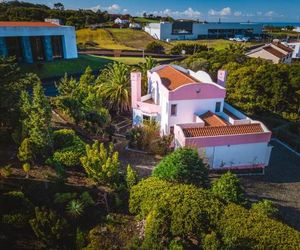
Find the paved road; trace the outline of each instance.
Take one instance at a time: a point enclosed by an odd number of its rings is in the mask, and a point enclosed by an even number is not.
[[[271,156],[270,164],[266,169],[264,176],[256,176],[242,177],[242,182],[248,195],[254,200],[265,198],[271,200],[279,206],[281,218],[290,225],[300,230],[300,157],[275,141],[270,142],[274,147]]]

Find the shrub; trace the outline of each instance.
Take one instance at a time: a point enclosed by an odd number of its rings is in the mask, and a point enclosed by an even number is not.
[[[68,202],[71,200],[76,198],[77,194],[75,193],[56,193],[54,197],[54,203],[61,204]]]
[[[164,48],[162,44],[156,41],[155,41],[148,43],[145,50],[146,50],[146,52],[154,53],[159,54],[163,54],[164,52]]]
[[[134,186],[137,182],[138,177],[136,171],[135,172],[129,164],[127,167],[126,178],[127,188],[130,190],[132,186]]]
[[[211,232],[210,234],[206,234],[203,241],[203,249],[206,250],[216,250],[220,249],[221,244],[220,243],[215,232]]]
[[[10,225],[16,227],[21,227],[25,226],[28,222],[29,217],[22,213],[14,213],[12,214],[4,214],[2,217],[2,223]]]
[[[271,218],[276,218],[278,215],[278,210],[272,201],[263,199],[263,200],[260,201],[256,203],[252,204],[251,210],[254,212],[258,213],[258,214],[267,216]]]
[[[22,142],[18,150],[18,159],[22,162],[30,162],[34,159],[33,158],[32,144],[29,138],[25,138]]]
[[[245,200],[244,193],[241,187],[239,180],[235,175],[230,172],[226,172],[228,173],[223,174],[220,178],[213,183],[212,188],[212,193],[217,197],[229,203],[230,202],[235,202],[233,203],[241,204],[245,203]]]
[[[30,177],[29,176],[29,174],[30,168],[31,168],[29,163],[24,163],[22,167],[23,167],[23,170],[26,174],[26,178]]]
[[[3,167],[0,167],[0,176],[3,177],[7,178],[8,177],[12,174],[12,170],[11,165],[7,165]]]
[[[255,211],[250,210],[250,211],[236,204],[229,204],[225,209],[221,218],[218,222],[218,228],[219,232],[222,236],[222,240],[224,244],[224,249],[298,249],[300,245],[300,233],[294,229],[282,223],[262,215],[257,214]]]
[[[185,148],[180,148],[164,158],[154,169],[152,173],[153,176],[161,178],[167,180],[171,181],[175,181],[185,183],[190,183],[205,187],[208,182],[208,169],[207,165],[203,163],[203,161],[199,158],[198,153],[195,149]]]
[[[66,237],[67,229],[67,223],[65,219],[59,217],[54,211],[43,208],[36,207],[35,210],[35,218],[31,219],[29,222],[32,228],[32,229],[37,237],[49,246],[53,246],[60,245],[62,244]]]
[[[83,204],[86,207],[95,205],[95,203],[93,199],[88,192],[83,192],[80,196],[80,200]]]
[[[126,134],[126,138],[129,142],[128,143],[129,147],[135,149],[144,150],[144,145],[143,141],[144,131],[142,127],[134,127]]]

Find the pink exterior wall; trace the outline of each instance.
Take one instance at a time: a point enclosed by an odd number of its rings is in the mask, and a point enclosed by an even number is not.
[[[271,138],[271,132],[265,132],[263,133],[254,134],[232,135],[227,136],[207,137],[201,137],[185,138],[185,146],[190,146],[198,148],[201,147],[219,146],[224,145],[245,144],[252,143],[265,142],[269,142]]]
[[[169,100],[185,100],[204,99],[225,98],[226,94],[226,90],[213,84],[203,83],[193,83],[185,85],[184,85],[174,90],[169,92]]]
[[[139,72],[132,72],[131,75],[131,104],[132,108],[137,108],[137,102],[140,102],[141,100],[141,73]]]

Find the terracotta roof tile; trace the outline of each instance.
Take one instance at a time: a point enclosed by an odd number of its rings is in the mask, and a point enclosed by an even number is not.
[[[210,111],[207,112],[200,116],[201,119],[205,122],[205,126],[225,126],[228,124],[225,121],[215,114]]]
[[[283,44],[279,42],[272,42],[272,44],[285,51],[291,53],[289,52],[293,52],[293,49],[289,48],[291,47],[286,46]]]
[[[259,123],[255,123],[253,124],[246,124],[240,125],[224,126],[208,127],[188,128],[183,128],[183,132],[186,138],[187,137],[202,137],[215,136],[230,135],[251,134],[259,133],[264,132],[264,131],[260,124]]]
[[[58,25],[53,23],[47,22],[17,22],[5,21],[1,22],[0,20],[0,27],[56,27],[60,25]]]
[[[167,65],[165,66],[157,71],[157,72],[161,79],[164,86],[170,90],[174,90],[179,87],[183,85],[185,85],[191,83],[199,82],[199,81],[188,75],[178,70],[171,66]]]
[[[279,58],[284,58],[286,55],[282,53],[274,48],[270,46],[267,46],[262,49],[264,50]]]

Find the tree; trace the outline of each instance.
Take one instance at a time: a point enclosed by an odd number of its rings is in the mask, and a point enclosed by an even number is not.
[[[158,65],[156,60],[155,60],[151,57],[146,57],[144,63],[140,63],[138,66],[138,67],[141,71],[142,75],[142,93],[145,94],[147,93],[148,89],[148,79],[147,74],[148,70],[150,70]]]
[[[130,110],[130,70],[128,66],[124,64],[114,62],[116,63],[111,64],[104,69],[101,73],[97,79],[98,87],[98,92],[102,97],[107,108],[112,111],[119,113],[126,112]]]
[[[126,181],[128,190],[130,190],[136,183],[137,185],[138,180],[138,177],[136,171],[134,171],[130,165],[127,166],[126,177]]]
[[[108,149],[105,148],[104,144],[96,140],[92,146],[88,145],[86,147],[86,152],[85,156],[81,157],[81,162],[89,178],[93,179],[96,183],[100,183],[115,184],[119,177],[119,168],[120,164],[118,156],[118,152],[114,152],[113,144],[109,145]]]
[[[65,219],[59,217],[54,211],[46,209],[47,208],[41,207],[43,208],[36,207],[35,210],[35,218],[31,219],[29,222],[36,236],[44,242],[49,246],[56,246],[62,244],[66,237],[67,229],[67,223]]]
[[[18,158],[21,162],[25,162],[29,163],[32,162],[34,157],[32,149],[32,144],[29,138],[25,138],[22,142],[19,148],[18,153]]]
[[[152,176],[158,177],[166,180],[179,182],[184,183],[189,183],[205,187],[208,182],[208,169],[207,165],[203,163],[203,161],[199,158],[198,153],[195,149],[185,148],[180,148],[164,158],[154,169],[152,173]]]
[[[147,52],[159,54],[164,54],[164,48],[162,44],[156,41],[154,41],[149,43],[148,43],[145,50]]]
[[[62,3],[58,2],[59,3],[54,3],[53,5],[54,9],[60,10],[63,11],[64,9],[64,5]]]
[[[239,204],[244,204],[245,200],[244,193],[241,187],[239,179],[235,175],[230,172],[228,172],[224,174],[217,180],[212,184],[212,193],[217,197],[223,200],[228,203],[231,202]]]
[[[23,166],[23,170],[26,174],[26,179],[29,178],[30,164],[28,163],[24,163]]]

